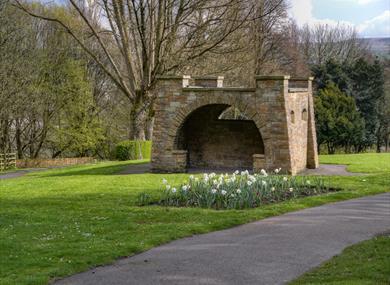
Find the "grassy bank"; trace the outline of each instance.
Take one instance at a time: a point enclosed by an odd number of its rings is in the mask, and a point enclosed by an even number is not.
[[[47,284],[50,279],[70,275],[87,269],[94,266],[109,263],[119,257],[131,255],[180,237],[217,230],[287,212],[337,201],[390,191],[389,182],[389,171],[385,172],[369,169],[372,174],[367,176],[329,178],[332,186],[344,188],[340,192],[292,200],[253,209],[221,211],[191,208],[170,208],[154,206],[136,207],[136,198],[140,192],[147,192],[158,197],[162,178],[167,178],[173,184],[182,182],[187,174],[148,174],[116,175],[129,164],[139,162],[109,162],[100,164],[66,168],[30,174],[24,177],[0,181],[0,284]],[[388,156],[370,154],[369,165],[386,164]],[[339,163],[350,163],[350,167],[354,167],[354,160],[347,157]],[[323,162],[328,157],[321,157]]]
[[[326,262],[318,268],[305,274],[301,277],[289,285],[310,284],[370,284],[375,285],[384,284],[390,284],[390,235],[376,237],[376,238],[348,247],[339,255]]]

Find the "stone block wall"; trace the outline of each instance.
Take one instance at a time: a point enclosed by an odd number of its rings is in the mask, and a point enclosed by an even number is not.
[[[307,93],[297,92],[289,92],[286,97],[286,105],[288,120],[288,126],[290,145],[291,161],[292,172],[295,173],[305,169],[307,162],[307,143],[308,123],[306,118],[308,107]]]
[[[312,82],[314,78],[310,76],[308,84],[308,129],[307,152],[307,168],[312,169],[318,168],[319,164],[318,155],[317,141],[316,132],[315,119],[314,108],[314,104],[312,90]]]
[[[156,89],[157,95],[155,125],[153,137],[152,162],[152,169],[157,172],[183,172],[189,167],[232,168],[273,169],[281,167],[284,171],[294,174],[302,170],[306,167],[314,167],[318,166],[316,147],[314,116],[311,93],[311,81],[306,79],[306,89],[303,83],[289,85],[289,76],[256,76],[256,88],[247,88],[221,87],[223,77],[209,78],[193,78],[187,77],[168,77],[160,78]],[[240,121],[218,120],[218,115],[229,106],[234,106],[244,113],[251,121]],[[292,110],[295,117],[292,123]],[[302,110],[307,111],[303,117]],[[197,83],[202,86],[192,86]]]

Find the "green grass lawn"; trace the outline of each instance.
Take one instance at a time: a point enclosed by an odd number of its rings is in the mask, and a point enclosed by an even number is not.
[[[298,199],[252,209],[220,211],[195,208],[168,208],[157,206],[137,207],[136,196],[142,192],[146,192],[158,198],[162,177],[178,183],[187,178],[187,174],[149,174],[117,175],[127,164],[140,162],[108,162],[91,165],[66,168],[34,173],[24,177],[0,181],[0,284],[46,284],[53,278],[67,276],[98,265],[110,263],[119,257],[128,256],[172,240],[198,233],[204,233],[292,211],[336,201],[390,191],[389,173],[367,168],[371,175],[352,177],[332,177],[330,181],[335,187],[340,187],[344,190],[319,196]],[[369,154],[369,158],[362,156],[373,167],[379,164],[384,165],[390,156]],[[340,163],[350,163],[352,167],[360,162],[346,156],[344,161],[340,159]],[[327,156],[320,159],[326,160]]]
[[[301,277],[290,284],[292,285],[307,284],[364,284],[381,285],[390,284],[390,235],[376,237],[376,238],[348,247],[339,255],[326,262],[318,268],[305,274]]]
[[[383,153],[379,154],[375,153],[366,153],[362,154],[346,154],[324,155],[320,155],[320,159],[321,163],[328,164],[344,164],[348,165],[347,169],[352,172],[373,173],[379,173],[390,172],[390,153]]]

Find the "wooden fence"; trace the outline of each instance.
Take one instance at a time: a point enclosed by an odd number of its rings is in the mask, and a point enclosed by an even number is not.
[[[45,168],[58,167],[76,165],[82,164],[93,163],[97,161],[92,157],[77,157],[75,158],[64,158],[48,159],[42,158],[44,159],[21,159],[17,160],[16,164],[18,168]]]
[[[4,170],[16,168],[16,153],[5,153],[1,154],[0,155],[0,171],[4,171]]]

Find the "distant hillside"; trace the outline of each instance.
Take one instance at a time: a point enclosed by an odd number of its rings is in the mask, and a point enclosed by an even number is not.
[[[387,38],[366,38],[362,40],[366,42],[367,42],[370,47],[371,52],[379,56],[390,58],[390,37]]]

